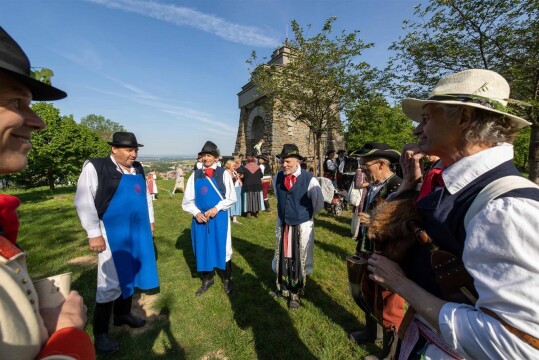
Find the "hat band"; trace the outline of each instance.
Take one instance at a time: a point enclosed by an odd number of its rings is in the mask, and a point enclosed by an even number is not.
[[[466,94],[449,94],[447,95],[436,95],[427,99],[429,100],[442,101],[446,100],[451,101],[458,101],[466,103],[474,103],[491,109],[500,111],[507,112],[507,108],[497,101],[482,97]]]

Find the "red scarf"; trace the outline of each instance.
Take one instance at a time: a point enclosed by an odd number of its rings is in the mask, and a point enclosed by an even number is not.
[[[204,171],[205,175],[210,178],[213,176],[214,170],[213,168],[205,168]]]
[[[289,192],[290,190],[296,182],[296,176],[292,174],[288,174],[290,175],[285,175],[284,180],[284,185]]]
[[[426,196],[435,190],[437,186],[444,187],[444,182],[442,177],[442,173],[444,169],[440,168],[434,168],[428,172],[425,178],[421,187],[420,192],[418,196],[417,201],[419,201]]]

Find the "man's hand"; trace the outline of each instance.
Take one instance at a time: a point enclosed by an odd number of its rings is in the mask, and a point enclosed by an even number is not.
[[[86,313],[87,309],[83,302],[83,298],[79,295],[77,291],[71,291],[61,306],[54,308],[48,308],[40,309],[40,313],[42,317],[45,326],[50,334],[63,328],[74,327],[83,330],[87,320]]]
[[[368,213],[364,212],[360,212],[359,215],[359,221],[361,225],[368,225],[370,222],[370,215]]]
[[[204,216],[208,219],[215,217],[218,212],[218,210],[214,207],[208,210],[204,213]]]
[[[155,224],[153,223],[150,224],[151,228],[151,232],[153,236],[154,235],[155,229]]]
[[[202,223],[206,223],[208,220],[205,215],[200,212],[195,215],[195,220],[196,218],[197,222]]]
[[[425,155],[419,147],[415,144],[408,144],[403,147],[400,159],[400,163],[403,174],[402,190],[409,190],[414,188],[416,184],[420,182],[422,178],[421,160]]]
[[[106,243],[102,235],[97,237],[91,238],[90,237],[88,241],[89,243],[89,247],[91,251],[96,251],[94,252],[100,253],[106,250]]]

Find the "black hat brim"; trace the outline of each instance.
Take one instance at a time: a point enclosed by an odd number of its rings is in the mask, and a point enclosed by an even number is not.
[[[134,144],[120,143],[108,142],[109,145],[116,147],[144,147],[144,145],[142,144]]]
[[[0,71],[9,75],[22,83],[27,86],[32,94],[32,99],[36,101],[44,101],[59,100],[67,97],[67,93],[57,88],[35,79],[25,75],[0,67]]]

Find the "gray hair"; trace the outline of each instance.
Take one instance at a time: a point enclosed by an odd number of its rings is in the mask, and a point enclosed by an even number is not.
[[[453,119],[461,113],[463,117],[469,119],[471,125],[464,131],[463,142],[472,145],[485,145],[494,146],[497,144],[505,142],[512,143],[518,129],[504,115],[473,107],[460,105],[439,104],[443,109],[445,114],[449,119]]]

